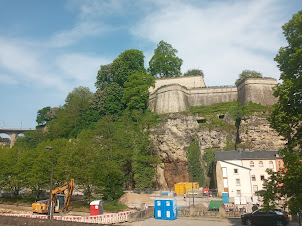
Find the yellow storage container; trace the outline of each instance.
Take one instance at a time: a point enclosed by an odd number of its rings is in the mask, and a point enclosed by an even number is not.
[[[188,193],[188,190],[192,190],[192,186],[193,188],[193,190],[198,190],[199,188],[199,183],[197,182],[192,182],[194,183],[190,182],[186,182],[184,183],[185,191],[183,192]]]
[[[189,193],[186,191],[191,190],[192,190],[192,182],[180,182],[174,185],[175,192],[178,194],[176,195],[184,195],[184,193]],[[193,190],[198,190],[199,188],[199,183],[197,182],[193,182]]]
[[[186,192],[185,191],[184,183],[180,182],[181,183],[178,183],[174,185],[175,191],[177,194],[178,195],[182,195]]]

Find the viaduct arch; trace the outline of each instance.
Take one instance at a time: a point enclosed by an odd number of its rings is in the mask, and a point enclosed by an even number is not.
[[[31,129],[6,129],[2,128],[1,130],[0,128],[0,133],[2,133],[6,134],[10,136],[10,147],[12,147],[15,143],[16,139],[19,134],[23,134],[26,130],[27,131]]]

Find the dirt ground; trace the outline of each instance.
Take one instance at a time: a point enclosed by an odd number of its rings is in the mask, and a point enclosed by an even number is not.
[[[32,214],[32,209],[31,205],[21,204],[15,205],[17,204],[0,204],[0,213],[4,213],[21,214]],[[74,211],[72,210],[66,213],[63,213],[63,216],[90,216],[90,212],[88,210],[86,211]],[[60,213],[58,213],[54,215],[60,215]]]
[[[46,226],[51,225],[49,226],[58,225],[71,226],[76,225],[74,226],[81,225],[94,225],[90,223],[71,222],[66,221],[62,221],[52,220],[54,221],[39,219],[32,219],[20,217],[16,217],[0,216],[0,226],[14,225],[19,226],[23,225],[30,226]]]
[[[20,217],[19,217],[0,216],[0,226],[9,225],[24,225],[28,226],[35,225],[44,225],[42,226],[51,225],[62,225],[66,226],[75,225],[90,225],[92,224],[84,223],[70,222],[53,220],[53,221],[41,219],[31,219]],[[32,214],[32,210],[31,205],[21,204],[15,205],[17,204],[0,204],[0,213],[24,214]],[[64,215],[62,216],[88,216],[90,215],[89,211],[71,211],[67,213],[62,214]],[[56,214],[54,215],[60,215],[60,213]]]

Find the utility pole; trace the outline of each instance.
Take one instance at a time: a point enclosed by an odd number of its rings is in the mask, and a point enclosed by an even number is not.
[[[45,149],[50,150],[52,150],[53,154],[52,159],[51,171],[50,186],[49,200],[48,209],[49,218],[52,222],[53,219],[54,209],[54,203],[52,199],[52,191],[53,177],[53,173],[54,157],[54,152],[53,147],[47,146],[46,145]]]

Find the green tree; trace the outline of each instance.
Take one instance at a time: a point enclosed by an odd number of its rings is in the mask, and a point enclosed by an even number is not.
[[[204,171],[202,167],[201,166],[201,155],[200,150],[199,143],[197,139],[193,138],[191,143],[189,147],[187,152],[188,166],[188,171],[191,176],[192,176],[192,180],[199,183],[202,187],[204,184]]]
[[[49,115],[47,115],[51,108],[50,107],[51,106],[45,107],[39,110],[38,109],[36,121],[38,124],[38,126],[42,126],[47,124],[46,123],[50,120],[48,116]]]
[[[43,141],[46,137],[46,133],[43,130],[43,128],[36,128],[36,130],[32,130],[26,131],[24,132],[24,136],[18,136],[16,140],[15,146],[21,149],[27,149],[36,148],[39,143]]]
[[[119,55],[119,57],[114,60],[110,67],[111,68],[111,72],[113,76],[113,81],[111,82],[115,82],[118,84],[122,87],[124,87],[124,82],[127,81],[128,77],[134,73],[137,72],[146,73],[146,69],[144,67],[144,56],[143,52],[135,49],[131,49],[125,51]]]
[[[127,137],[129,138],[132,151],[131,154],[130,164],[126,165],[129,167],[131,176],[133,175],[133,187],[142,190],[153,187],[153,179],[155,175],[155,166],[159,163],[159,159],[153,155],[152,150],[153,149],[149,139],[149,129],[156,124],[156,116],[152,113],[147,111],[145,112],[137,110],[133,110],[130,112],[126,112],[121,119],[127,132],[128,132]],[[132,119],[129,124],[129,118]]]
[[[263,185],[263,190],[257,192],[257,194],[263,197],[263,208],[268,210],[273,209],[280,208],[278,205],[278,201],[281,199],[280,196],[282,192],[281,191],[282,187],[280,182],[282,179],[282,175],[280,171],[279,172],[275,172],[270,169],[267,170],[268,175],[270,175],[269,178],[264,180]]]
[[[102,90],[97,90],[95,94],[91,103],[91,108],[97,111],[101,116],[110,115],[121,115],[125,107],[122,101],[124,91],[122,87],[116,83],[114,82],[109,84]]]
[[[37,117],[36,121],[38,124],[37,128],[38,127],[42,127],[45,126],[48,122],[56,118],[57,112],[58,112],[58,108],[56,107],[52,108],[48,106],[49,107],[44,107],[44,108],[39,110],[37,113]]]
[[[124,95],[122,99],[123,103],[127,105],[127,107],[131,110],[136,109],[145,111],[147,108],[149,97],[149,92],[148,90],[150,86],[154,86],[155,82],[155,78],[152,75],[138,72],[132,74],[124,84],[125,88],[124,93]]]
[[[108,64],[106,65],[102,65],[101,64],[100,69],[97,74],[97,80],[95,84],[96,88],[102,90],[109,84],[113,82],[114,80],[114,78],[111,69],[112,64]]]
[[[212,188],[214,188],[215,184],[214,177],[213,178],[214,173],[213,170],[213,166],[215,159],[215,154],[213,149],[211,148],[206,148],[202,157],[203,163],[206,173],[207,177],[209,178],[205,186]]]
[[[27,176],[25,173],[27,169],[23,167],[25,159],[22,159],[22,155],[23,151],[15,147],[11,148],[5,147],[1,149],[0,156],[0,164],[1,168],[0,177],[0,187],[4,189],[13,193],[14,197],[18,197],[19,195],[20,190],[25,187],[28,174]]]
[[[253,70],[244,70],[239,74],[239,78],[238,78],[235,83],[237,87],[243,80],[245,80],[247,78],[261,78],[263,77],[261,73]]]
[[[89,107],[93,97],[93,93],[91,93],[88,87],[83,87],[81,86],[76,88],[66,96],[65,105],[59,109],[57,114],[57,118],[49,122],[48,127],[48,132],[47,137],[50,139],[63,138],[68,138],[75,137],[79,134],[81,130],[89,125],[95,121],[93,120],[98,120],[98,118],[92,116],[93,113]],[[91,122],[86,121],[87,119],[91,119]]]
[[[284,81],[276,86],[274,94],[278,98],[278,102],[274,105],[274,109],[269,119],[272,127],[282,136],[288,141],[284,149],[281,153],[284,155],[284,167],[287,169],[282,173],[284,174],[280,183],[283,183],[281,195],[289,197],[288,205],[292,213],[299,213],[300,217],[302,213],[302,166],[301,159],[302,153],[301,149],[302,141],[302,102],[301,104],[302,96],[302,11],[299,11],[297,14],[293,15],[292,19],[282,27],[285,36],[288,43],[287,47],[281,47],[275,59],[281,72],[280,80]]]
[[[51,141],[47,140],[40,143],[35,149],[31,149],[23,153],[22,157],[23,163],[24,174],[26,175],[26,187],[31,189],[33,194],[35,195],[36,200],[40,200],[40,196],[44,190],[49,188],[51,170],[53,155],[54,151],[54,175],[53,188],[61,185],[65,182],[65,178],[61,178],[58,176],[60,172],[66,168],[66,165],[64,168],[58,167],[58,159],[60,159],[61,152],[65,147],[68,141],[65,139],[58,139]],[[48,150],[44,148],[47,146],[53,147],[53,150]]]
[[[154,55],[153,56],[149,62],[149,67],[148,71],[155,77],[160,78],[179,77],[181,74],[181,69],[180,71],[183,62],[184,61],[175,55],[179,52],[175,49],[173,49],[172,45],[169,44],[161,40],[154,51]]]
[[[198,69],[189,69],[188,71],[183,74],[183,76],[194,76],[199,75],[203,77],[204,77],[204,74],[202,70]]]
[[[301,26],[302,24],[302,11],[299,11],[297,14],[293,15],[292,19],[282,27],[288,44],[286,47],[281,47],[275,59],[281,72],[280,78],[283,82],[276,87],[274,95],[278,97],[278,101],[274,108],[271,118],[272,126],[283,136],[287,138],[288,142],[288,147],[291,152],[295,146],[301,147],[302,143],[302,127],[301,123],[302,119],[302,106],[301,102],[302,98],[302,30]]]

